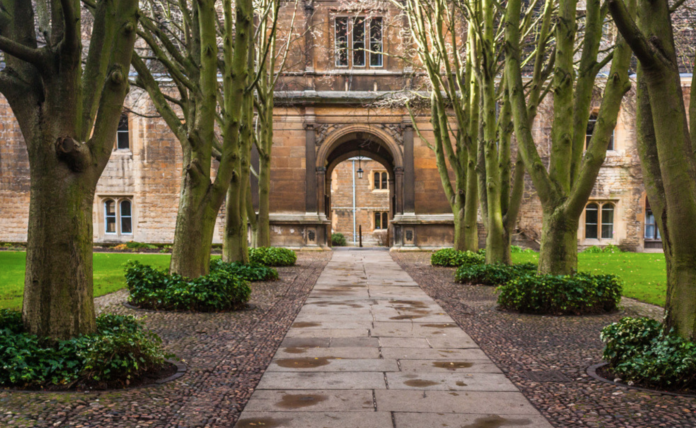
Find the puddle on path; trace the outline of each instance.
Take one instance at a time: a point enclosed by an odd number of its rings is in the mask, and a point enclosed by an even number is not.
[[[332,357],[319,357],[317,358],[307,358],[285,359],[280,359],[276,361],[276,364],[281,367],[286,368],[302,369],[311,368],[316,368],[330,364],[330,359],[335,359]]]
[[[432,363],[432,366],[438,368],[442,368],[454,371],[458,369],[465,368],[470,368],[475,364],[468,362],[442,362],[438,361]]]
[[[301,354],[306,352],[307,350],[307,348],[301,347],[286,347],[285,349],[284,347],[284,352],[291,354]]]
[[[438,384],[438,382],[430,381],[419,379],[413,379],[404,382],[405,385],[413,387],[426,387],[436,385]]]
[[[321,323],[317,322],[296,322],[292,324],[292,328],[301,328],[318,327],[322,325]]]
[[[442,324],[422,324],[423,327],[434,328],[458,328],[457,324],[448,323],[444,323]]]
[[[497,415],[479,418],[478,418],[471,424],[466,425],[461,428],[500,428],[506,426],[526,426],[531,425],[532,422],[528,419],[508,419],[501,417]]]
[[[421,318],[425,317],[427,315],[400,315],[398,316],[390,317],[391,320],[409,320]]]
[[[301,394],[297,395],[291,394],[285,394],[280,401],[276,403],[276,407],[277,406],[284,409],[298,409],[313,406],[318,404],[328,399],[328,397],[324,395],[314,394]]]
[[[261,427],[266,428],[275,428],[280,427],[290,421],[289,419],[285,419],[266,417],[260,417],[256,418],[246,418],[239,420],[235,427],[238,428],[257,428]]]

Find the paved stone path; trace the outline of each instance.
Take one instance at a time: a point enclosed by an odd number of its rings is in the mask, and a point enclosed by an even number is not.
[[[343,251],[335,252],[241,415],[237,428],[415,428],[438,427],[480,428],[552,427],[455,322],[395,263],[386,251]]]

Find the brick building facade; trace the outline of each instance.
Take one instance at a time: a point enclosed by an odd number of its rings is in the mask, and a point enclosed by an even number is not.
[[[353,234],[352,160],[359,155],[372,159],[363,163],[364,175],[357,185],[356,222],[375,243],[376,212],[387,213],[388,230],[381,232],[384,221],[380,215],[378,234],[389,234],[384,242],[393,247],[436,248],[452,244],[452,215],[441,184],[433,151],[416,134],[408,112],[401,108],[376,107],[373,101],[390,92],[421,87],[422,77],[399,59],[403,47],[398,28],[384,25],[382,20],[397,15],[389,4],[363,18],[357,11],[346,11],[338,2],[305,0],[296,22],[296,31],[305,30],[304,35],[292,46],[286,71],[279,81],[276,96],[271,194],[272,243],[292,247],[326,247],[331,231],[343,232],[350,242]],[[124,119],[112,157],[98,185],[94,205],[94,242],[127,242],[169,243],[173,240],[182,168],[181,147],[162,120],[129,115]],[[635,141],[635,122],[630,94],[625,100],[613,140],[579,228],[580,246],[614,244],[635,250],[661,246],[645,196]],[[26,242],[30,185],[26,148],[8,105],[2,98],[0,108],[0,242]],[[517,239],[533,246],[541,235],[541,207],[529,179],[517,227]],[[533,130],[542,158],[548,159],[551,119],[551,100],[540,106]],[[433,139],[428,115],[415,118],[425,140]],[[150,113],[154,111],[146,97],[133,97],[130,102],[140,112]],[[352,47],[368,42],[393,56],[354,51]],[[294,6],[290,1],[282,17],[280,27],[287,29]],[[689,75],[684,75],[685,102],[689,102]],[[222,212],[214,241],[221,242]],[[375,172],[380,172],[379,188],[375,188]],[[364,33],[362,42],[354,35]]]

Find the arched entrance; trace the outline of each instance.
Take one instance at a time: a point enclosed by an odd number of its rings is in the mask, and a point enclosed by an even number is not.
[[[331,230],[332,210],[331,189],[332,183],[331,179],[334,169],[342,162],[360,156],[374,160],[383,166],[388,175],[389,187],[389,225],[396,214],[403,214],[403,155],[402,150],[398,143],[387,133],[383,129],[367,125],[352,125],[340,129],[327,136],[317,153],[316,163],[317,179],[317,212],[326,218],[326,236],[330,237]],[[388,228],[386,245],[391,247],[393,240],[393,227]]]

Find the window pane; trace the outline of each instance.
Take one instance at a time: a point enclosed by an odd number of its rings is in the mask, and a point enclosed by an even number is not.
[[[595,224],[593,225],[586,225],[586,236],[584,236],[588,239],[597,239],[598,234],[597,233],[597,225]]]
[[[347,28],[348,18],[336,18],[336,24],[335,29],[336,33],[335,38],[335,45],[336,50],[335,54],[336,58],[336,66],[348,66],[347,47],[348,49]]]
[[[652,224],[646,224],[645,229],[645,238],[648,239],[655,239],[655,234],[656,226]]]
[[[121,233],[126,234],[131,234],[132,232],[132,219],[129,217],[122,217],[121,220]]]
[[[117,136],[117,149],[129,149],[129,131],[128,116],[124,113],[119,120]]]
[[[116,233],[116,218],[114,217],[107,217],[106,220],[106,233]]]
[[[122,201],[121,204],[121,216],[131,217],[131,202],[129,201]]]
[[[353,67],[360,67],[365,66],[365,19],[361,17],[353,19],[353,38],[352,36],[353,44]]]
[[[380,183],[381,185],[380,177],[380,173],[376,172],[375,174],[374,172],[374,188],[376,189],[380,189]]]
[[[590,204],[586,207],[585,218],[585,237],[589,239],[596,239],[598,236],[597,232],[598,232],[597,224],[598,222],[598,208],[597,204]]]
[[[370,65],[378,67],[383,65],[382,46],[382,18],[372,18],[370,25]]]
[[[115,216],[115,203],[112,201],[106,201],[105,204],[105,211],[108,217],[109,216]]]
[[[613,238],[613,228],[614,208],[613,204],[606,204],[602,206],[602,238],[609,239]]]
[[[589,145],[592,136],[594,131],[597,120],[597,115],[595,114],[591,114],[588,121],[587,125],[586,134],[586,150]]]
[[[388,227],[388,213],[384,212],[383,214],[382,212],[382,224],[384,229],[387,229]]]
[[[382,174],[382,180],[381,189],[386,189],[388,188],[387,181],[388,181],[387,178],[388,177],[386,172],[385,172],[383,173]]]
[[[614,150],[614,132],[613,130],[609,141],[607,150]]]
[[[379,212],[376,212],[375,215],[375,229],[380,229],[381,223],[381,216]]]

